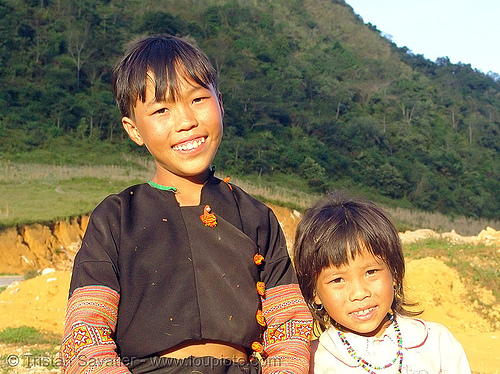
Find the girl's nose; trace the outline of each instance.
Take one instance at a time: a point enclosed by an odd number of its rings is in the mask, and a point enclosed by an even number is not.
[[[364,299],[367,297],[371,296],[371,292],[364,281],[356,281],[351,284],[350,293],[349,295],[350,301],[359,301]]]

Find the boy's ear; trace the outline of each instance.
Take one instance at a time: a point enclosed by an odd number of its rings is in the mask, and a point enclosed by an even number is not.
[[[224,117],[224,110],[223,105],[222,96],[221,92],[218,92],[218,99],[219,105],[221,112],[222,117]]]
[[[122,120],[122,125],[132,141],[133,141],[141,147],[144,143],[140,134],[133,120],[128,117],[123,117]]]

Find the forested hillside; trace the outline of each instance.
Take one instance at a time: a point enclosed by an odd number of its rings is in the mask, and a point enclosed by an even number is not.
[[[190,38],[206,51],[219,73],[225,109],[225,137],[215,164],[227,174],[251,174],[293,182],[298,187],[320,192],[336,187],[364,189],[421,209],[500,219],[500,82],[497,76],[483,74],[464,64],[451,64],[445,56],[434,63],[382,37],[374,26],[364,23],[343,0],[4,0],[0,0],[0,153],[1,159],[58,163],[116,163],[123,154],[146,154],[125,138],[111,91],[110,70],[128,42],[137,36],[154,33],[169,33]]]

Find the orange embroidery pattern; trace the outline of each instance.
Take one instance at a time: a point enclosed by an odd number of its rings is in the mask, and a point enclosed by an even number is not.
[[[73,293],[68,303],[64,335],[60,350],[61,372],[65,374],[73,374],[82,369],[81,364],[78,359],[78,355],[84,350],[88,356],[98,355],[105,360],[117,360],[116,373],[127,373],[125,366],[121,365],[119,358],[115,351],[116,347],[112,337],[116,324],[119,295],[113,290],[104,286],[87,286],[76,289]]]
[[[268,365],[263,367],[262,374],[274,374],[278,372],[283,372],[299,374],[307,374],[308,362],[310,354],[310,340],[312,329],[312,317],[301,295],[300,289],[297,284],[290,284],[273,287],[266,289],[266,298],[262,299],[262,310],[266,320],[267,328],[263,334],[263,343],[265,351],[270,359],[274,360],[279,359],[280,364],[279,368]]]
[[[312,328],[309,320],[301,321],[296,321],[288,321],[284,324],[277,327],[268,327],[267,334],[267,344],[274,344],[280,342],[284,342],[292,340],[301,340],[305,342],[308,342],[310,338]]]

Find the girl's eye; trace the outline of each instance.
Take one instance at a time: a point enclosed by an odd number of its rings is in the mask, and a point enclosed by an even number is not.
[[[336,278],[332,280],[331,279],[331,283],[337,283],[335,284],[340,283],[344,280],[341,278]]]
[[[368,270],[367,273],[369,275],[373,275],[377,273],[379,271],[376,269],[370,269],[372,270]]]

